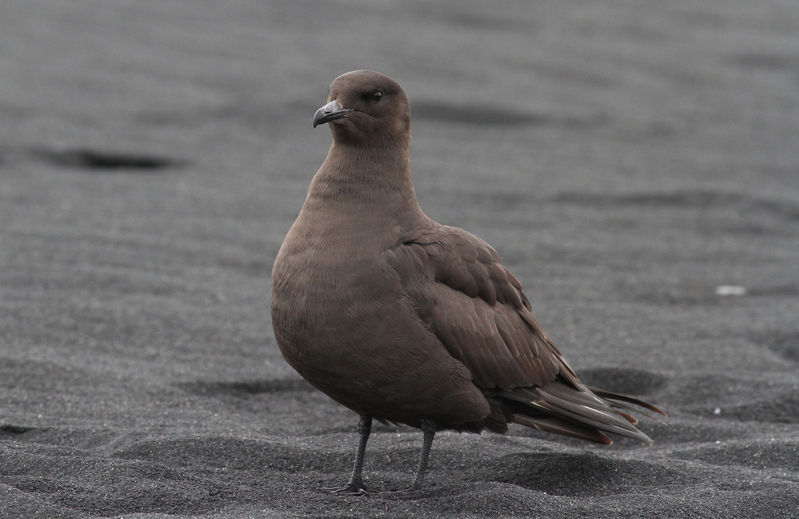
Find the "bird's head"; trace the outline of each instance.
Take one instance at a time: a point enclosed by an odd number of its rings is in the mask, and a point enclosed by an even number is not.
[[[371,70],[358,70],[343,74],[332,82],[329,89],[328,103],[317,110],[313,119],[314,128],[320,124],[329,123],[336,141],[359,145],[378,144],[387,140],[408,140],[410,135],[410,108],[407,96],[398,83],[387,76]]]

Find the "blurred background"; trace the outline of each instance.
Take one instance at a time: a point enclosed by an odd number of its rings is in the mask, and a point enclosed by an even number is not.
[[[12,335],[38,333],[74,323],[77,340],[95,340],[102,351],[128,326],[179,335],[177,328],[219,318],[215,341],[241,341],[256,360],[275,356],[268,319],[268,275],[279,244],[302,203],[307,185],[329,147],[330,133],[309,123],[332,78],[351,69],[372,68],[395,77],[410,95],[413,113],[415,183],[422,205],[433,218],[468,229],[493,243],[521,279],[552,335],[574,343],[618,341],[648,324],[647,309],[639,304],[715,301],[715,286],[732,285],[762,292],[799,293],[796,269],[781,272],[774,264],[794,259],[799,218],[799,40],[795,33],[798,10],[793,2],[539,2],[326,2],[238,0],[227,2],[7,1],[0,8],[0,132],[3,302],[24,320],[7,319]],[[637,326],[607,326],[601,338],[578,322],[584,312],[598,313],[609,299],[632,305],[601,320],[633,319]],[[135,333],[126,355],[167,354],[194,341],[194,329],[161,344]]]

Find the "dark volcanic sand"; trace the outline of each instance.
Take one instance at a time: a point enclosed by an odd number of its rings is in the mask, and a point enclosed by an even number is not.
[[[794,0],[624,1],[576,2],[354,2],[3,0],[0,15],[0,517],[192,516],[209,517],[796,517],[799,499],[799,5]],[[328,82],[344,71],[369,66],[399,79],[411,97],[414,117],[414,170],[419,201],[431,217],[466,228],[493,244],[524,284],[539,319],[586,382],[644,397],[670,412],[669,426],[643,421],[654,447],[624,440],[607,449],[514,427],[507,436],[441,433],[434,444],[426,491],[355,498],[329,495],[319,489],[345,483],[356,444],[356,416],[307,386],[281,359],[268,321],[270,265],[331,140],[327,128],[311,129],[311,115],[325,100]],[[376,426],[366,458],[367,486],[398,489],[411,481],[422,437],[417,430]],[[722,285],[745,287],[745,295],[717,295]]]

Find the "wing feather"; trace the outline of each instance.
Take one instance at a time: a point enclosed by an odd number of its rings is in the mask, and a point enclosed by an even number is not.
[[[554,345],[531,314],[529,302],[522,292],[520,282],[504,266],[498,253],[485,242],[461,229],[431,223],[430,229],[415,232],[405,237],[395,251],[394,267],[398,270],[406,293],[423,321],[438,337],[450,353],[470,369],[478,386],[486,389],[523,387],[551,383],[560,373],[572,380],[573,374]]]
[[[502,263],[499,254],[485,242],[461,229],[441,225],[431,221],[429,228],[415,231],[405,236],[397,247],[389,251],[388,263],[399,275],[403,290],[420,319],[439,340],[452,356],[462,362],[470,371],[474,384],[482,389],[491,406],[491,413],[486,419],[486,427],[499,432],[507,431],[507,422],[513,421],[542,430],[573,436],[601,443],[611,443],[604,431],[652,442],[647,436],[634,427],[636,418],[620,409],[629,409],[631,403],[660,413],[656,407],[636,399],[587,387],[580,381],[532,314],[529,300],[524,296],[520,282]]]

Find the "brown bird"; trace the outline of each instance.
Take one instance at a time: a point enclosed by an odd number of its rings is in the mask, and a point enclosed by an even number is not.
[[[633,426],[638,422],[629,412],[632,403],[663,415],[661,410],[643,401],[586,386],[578,378],[533,315],[520,283],[489,244],[464,230],[437,223],[424,214],[417,201],[410,173],[410,105],[404,90],[392,79],[375,71],[361,70],[343,74],[331,83],[327,104],[314,113],[313,126],[328,122],[334,138],[327,157],[312,180],[307,197],[276,258],[272,274],[271,312],[275,337],[286,360],[315,387],[360,415],[360,441],[350,482],[338,491],[357,494],[366,492],[362,478],[362,466],[372,419],[409,425],[423,430],[424,441],[413,490],[421,488],[434,435],[439,430],[506,432],[511,421],[536,429],[610,445],[609,432],[651,443],[650,438]]]

